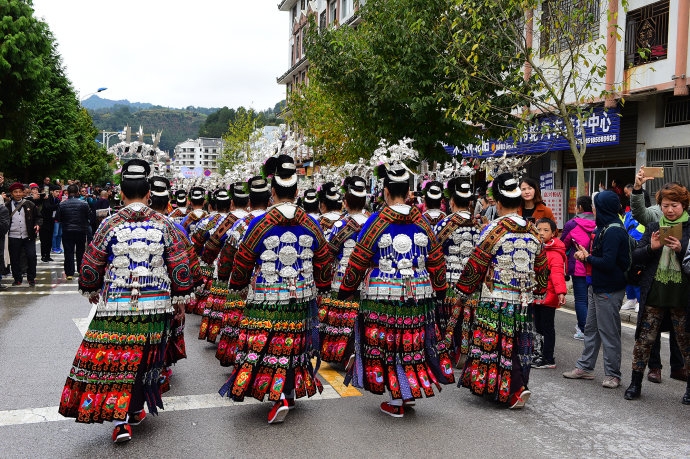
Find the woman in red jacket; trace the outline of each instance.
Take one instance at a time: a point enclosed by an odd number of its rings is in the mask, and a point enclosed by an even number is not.
[[[555,219],[551,209],[543,202],[540,189],[539,184],[535,179],[528,177],[523,177],[520,182],[520,188],[522,195],[522,205],[519,210],[519,215],[529,221],[535,222],[543,218],[547,218],[555,222]]]
[[[543,338],[540,354],[533,359],[532,368],[546,368],[551,369],[556,368],[554,356],[555,340],[555,329],[554,324],[555,310],[565,303],[565,295],[567,291],[565,280],[565,273],[566,253],[564,243],[556,237],[557,227],[553,220],[543,217],[536,222],[537,229],[544,244],[544,250],[547,256],[549,272],[547,292],[544,300],[535,300],[534,313],[534,321],[536,330]]]

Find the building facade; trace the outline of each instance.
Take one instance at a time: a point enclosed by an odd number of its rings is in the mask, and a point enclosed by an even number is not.
[[[220,138],[208,138],[202,137],[194,140],[189,139],[177,145],[174,150],[174,156],[173,167],[175,174],[188,175],[192,173],[185,171],[196,171],[193,175],[199,175],[207,170],[211,172],[218,172],[218,167],[217,162],[223,150],[223,140]]]

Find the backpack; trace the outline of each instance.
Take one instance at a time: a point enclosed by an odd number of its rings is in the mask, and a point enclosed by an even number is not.
[[[623,270],[626,280],[629,285],[639,285],[642,273],[645,267],[643,264],[634,264],[632,260],[634,251],[637,247],[637,240],[630,235],[622,223],[617,222],[604,226],[598,239],[597,249],[599,247],[606,231],[609,227],[614,226],[619,227],[625,231],[628,237],[628,247],[629,251],[628,262],[626,266],[619,266],[620,269]]]

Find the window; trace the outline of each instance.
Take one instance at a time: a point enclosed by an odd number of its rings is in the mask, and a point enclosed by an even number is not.
[[[669,1],[667,0],[648,5],[644,7],[628,12],[626,17],[625,52],[625,66],[635,66],[658,60],[667,58],[669,23]]]
[[[341,0],[341,19],[345,19],[346,17],[349,13],[348,4],[349,0]]]
[[[542,4],[542,12],[541,16],[542,28],[540,39],[540,53],[542,57],[549,54],[554,54],[575,49],[583,44],[597,39],[599,35],[600,19],[599,0],[544,0]]]
[[[664,106],[664,126],[666,127],[690,124],[690,97],[687,96],[683,97],[676,97],[670,96],[666,98]]]
[[[337,11],[337,5],[336,0],[331,0],[331,1],[328,8],[329,12],[329,24],[332,24],[336,22],[337,16],[336,17]]]
[[[300,4],[301,6],[301,10],[305,10],[306,8],[306,0],[301,0]]]
[[[326,11],[324,11],[320,14],[319,25],[319,29],[322,30],[326,28],[327,24],[327,15]]]

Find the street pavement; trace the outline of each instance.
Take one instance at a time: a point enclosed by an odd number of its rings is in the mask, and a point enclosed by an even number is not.
[[[60,256],[52,255],[56,262],[39,264],[38,285],[32,289],[26,283],[0,292],[0,458],[53,458],[72,457],[105,458],[166,456],[175,458],[254,457],[451,457],[690,457],[688,430],[690,407],[680,404],[686,383],[668,378],[669,366],[664,367],[662,385],[644,381],[641,400],[625,401],[622,394],[629,382],[634,330],[630,311],[623,312],[623,387],[608,390],[600,386],[604,376],[600,356],[593,381],[567,380],[560,373],[572,368],[582,349],[582,341],[573,340],[575,318],[570,297],[568,306],[556,313],[556,370],[532,370],[530,382],[532,397],[523,411],[503,409],[453,385],[445,386],[442,392],[433,398],[421,400],[400,419],[390,418],[379,411],[379,403],[387,399],[342,386],[342,372],[325,366],[319,373],[325,386],[324,393],[309,400],[301,399],[282,425],[267,425],[266,416],[271,404],[248,400],[237,404],[216,394],[230,372],[216,363],[214,345],[196,339],[201,318],[188,314],[186,339],[188,358],[175,365],[170,390],[164,397],[165,410],[135,428],[132,442],[115,446],[110,439],[112,424],[83,425],[61,417],[57,412],[62,387],[92,311],[91,305],[77,293],[77,280],[65,281]],[[662,361],[668,363],[668,336],[662,338]]]

